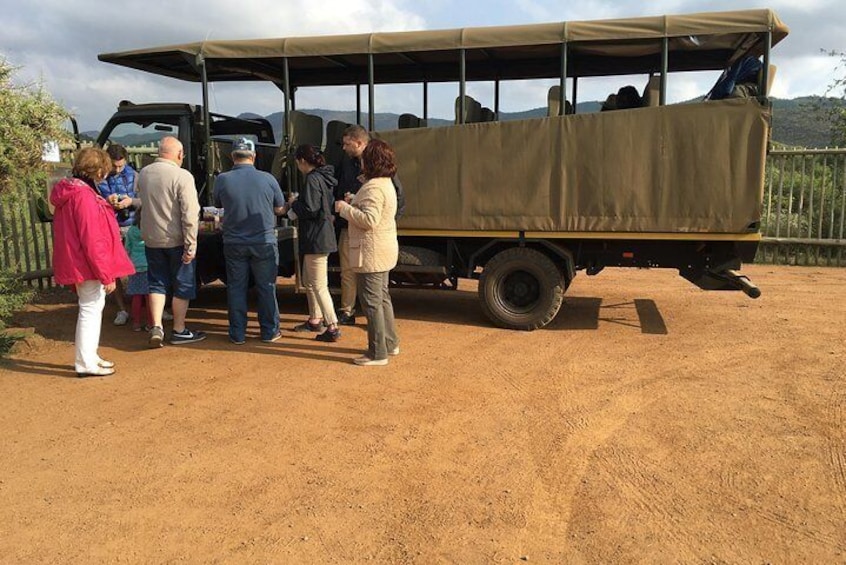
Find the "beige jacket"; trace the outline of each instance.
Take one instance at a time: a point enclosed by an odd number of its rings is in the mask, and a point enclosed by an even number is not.
[[[155,162],[143,168],[138,175],[138,188],[142,205],[141,232],[146,246],[153,248],[169,248],[183,246],[191,253],[196,253],[200,208],[194,179],[190,172],[168,159],[157,158]]]
[[[352,205],[345,206],[339,211],[340,216],[349,222],[348,241],[350,266],[354,272],[366,273],[387,272],[396,267],[398,256],[398,244],[395,217],[397,209],[396,191],[390,177],[369,179],[358,191]]]

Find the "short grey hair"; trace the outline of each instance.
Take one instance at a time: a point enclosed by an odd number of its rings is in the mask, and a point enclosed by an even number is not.
[[[360,125],[355,124],[346,128],[343,133],[342,137],[362,141],[366,143],[370,141],[370,135],[364,127]]]
[[[231,153],[233,160],[251,159],[255,158],[255,152],[251,151],[241,150],[236,150]]]

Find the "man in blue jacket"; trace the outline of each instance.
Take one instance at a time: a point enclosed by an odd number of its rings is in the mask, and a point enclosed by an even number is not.
[[[274,342],[281,338],[276,290],[276,282],[278,267],[278,244],[275,230],[276,216],[284,212],[285,200],[278,183],[271,174],[256,169],[254,165],[256,153],[254,143],[242,137],[233,143],[232,158],[235,165],[231,170],[221,174],[215,179],[214,195],[215,205],[224,209],[223,233],[223,247],[226,264],[229,329],[230,341],[239,345],[245,343],[247,316],[247,295],[249,276],[251,272],[255,282],[258,301],[257,310],[262,341],[267,343]]]
[[[100,193],[114,208],[122,238],[124,238],[129,227],[133,225],[136,208],[140,206],[140,201],[137,194],[137,174],[134,168],[127,162],[128,154],[127,150],[120,144],[111,144],[106,150],[112,162],[113,168],[109,174],[98,186]],[[129,318],[129,314],[126,308],[122,281],[118,279],[113,293],[118,309],[114,324],[119,326],[127,324]]]

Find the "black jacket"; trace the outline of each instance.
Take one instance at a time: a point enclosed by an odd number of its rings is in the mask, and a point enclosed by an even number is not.
[[[346,193],[356,194],[363,184],[358,179],[361,173],[360,159],[350,157],[345,154],[341,162],[337,176],[337,185],[335,186],[334,195],[335,200],[343,200]],[[397,211],[395,219],[398,220],[403,216],[405,205],[405,199],[403,187],[397,175],[391,178],[397,193]],[[336,216],[335,225],[336,229],[347,229],[348,225],[347,221],[339,216]]]
[[[333,191],[337,183],[332,166],[327,165],[313,170],[306,176],[304,189],[297,200],[293,202],[291,207],[298,217],[298,226],[299,246],[301,254],[315,254],[332,253],[337,251],[337,243],[331,219],[334,205]]]

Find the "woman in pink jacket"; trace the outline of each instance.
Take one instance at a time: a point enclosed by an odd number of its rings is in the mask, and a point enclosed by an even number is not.
[[[51,193],[50,200],[55,207],[53,265],[55,282],[65,285],[74,285],[78,296],[79,308],[75,339],[75,369],[79,377],[112,375],[115,371],[114,364],[99,357],[98,350],[105,296],[115,290],[115,279],[134,273],[134,268],[122,245],[113,207],[99,194],[97,186],[111,170],[111,160],[105,151],[95,148],[86,148],[79,151],[73,165],[73,178],[63,179],[56,184]]]

